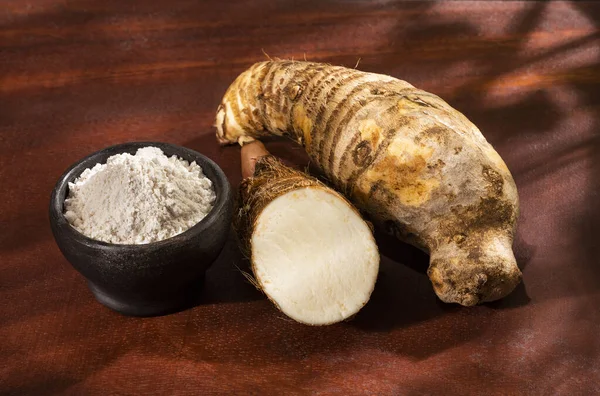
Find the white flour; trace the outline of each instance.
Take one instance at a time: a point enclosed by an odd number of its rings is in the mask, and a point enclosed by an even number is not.
[[[174,156],[168,158],[160,149],[153,147],[146,147],[138,150],[135,155],[125,153],[109,157],[106,164],[98,164],[90,169],[86,169],[74,183],[69,183],[69,195],[65,202],[65,217],[73,227],[90,238],[106,242],[120,244],[143,244],[162,240],[184,232],[205,217],[212,208],[215,198],[215,193],[211,181],[205,177],[200,166],[194,162],[190,164]]]

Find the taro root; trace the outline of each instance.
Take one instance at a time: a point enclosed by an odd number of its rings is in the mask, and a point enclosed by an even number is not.
[[[217,111],[216,122],[218,140],[222,143],[244,143],[266,135],[287,135],[304,147],[310,157],[339,190],[370,215],[373,221],[399,238],[429,252],[431,259],[428,273],[436,293],[441,300],[469,306],[502,298],[511,292],[521,280],[521,274],[511,249],[519,210],[517,190],[510,172],[504,162],[474,124],[436,95],[420,90],[406,82],[392,77],[318,63],[280,60],[257,63],[241,74],[228,89]]]

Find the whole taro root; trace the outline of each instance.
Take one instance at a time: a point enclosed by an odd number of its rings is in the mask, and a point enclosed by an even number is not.
[[[303,146],[310,157],[333,183],[378,224],[399,238],[430,253],[429,276],[438,297],[445,302],[455,302],[468,306],[501,298],[510,293],[520,281],[521,275],[512,251],[512,245],[519,208],[516,186],[507,166],[473,123],[436,95],[418,89],[406,82],[387,76],[316,63],[291,61],[269,61],[255,64],[236,79],[225,94],[216,116],[217,137],[221,143],[244,143],[266,135],[287,135]]]

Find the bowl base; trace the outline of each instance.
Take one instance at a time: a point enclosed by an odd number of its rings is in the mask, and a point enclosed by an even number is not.
[[[186,290],[163,300],[145,301],[125,299],[119,296],[115,296],[105,291],[93,283],[88,281],[88,287],[98,302],[111,309],[126,316],[135,316],[142,317],[159,316],[178,312],[192,307],[197,305],[202,289],[204,278],[203,276],[199,281],[195,282]]]

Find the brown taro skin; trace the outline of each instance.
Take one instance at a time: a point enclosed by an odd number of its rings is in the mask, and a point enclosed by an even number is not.
[[[244,145],[241,150],[240,154],[241,160],[241,168],[242,178],[245,179],[253,176],[255,172],[256,164],[259,159],[270,154],[267,150],[262,142],[258,141],[254,141]]]
[[[388,76],[319,63],[279,60],[256,63],[238,77],[228,89],[218,109],[216,118],[217,138],[223,144],[238,143],[243,144],[266,135],[288,136],[303,146],[313,162],[317,164],[338,190],[345,194],[361,209],[369,213],[374,222],[399,238],[430,253],[431,259],[428,274],[436,293],[441,300],[469,306],[502,298],[511,292],[522,278],[512,251],[512,243],[519,211],[518,193],[513,178],[505,163],[472,122],[436,95],[418,89],[407,82]]]

